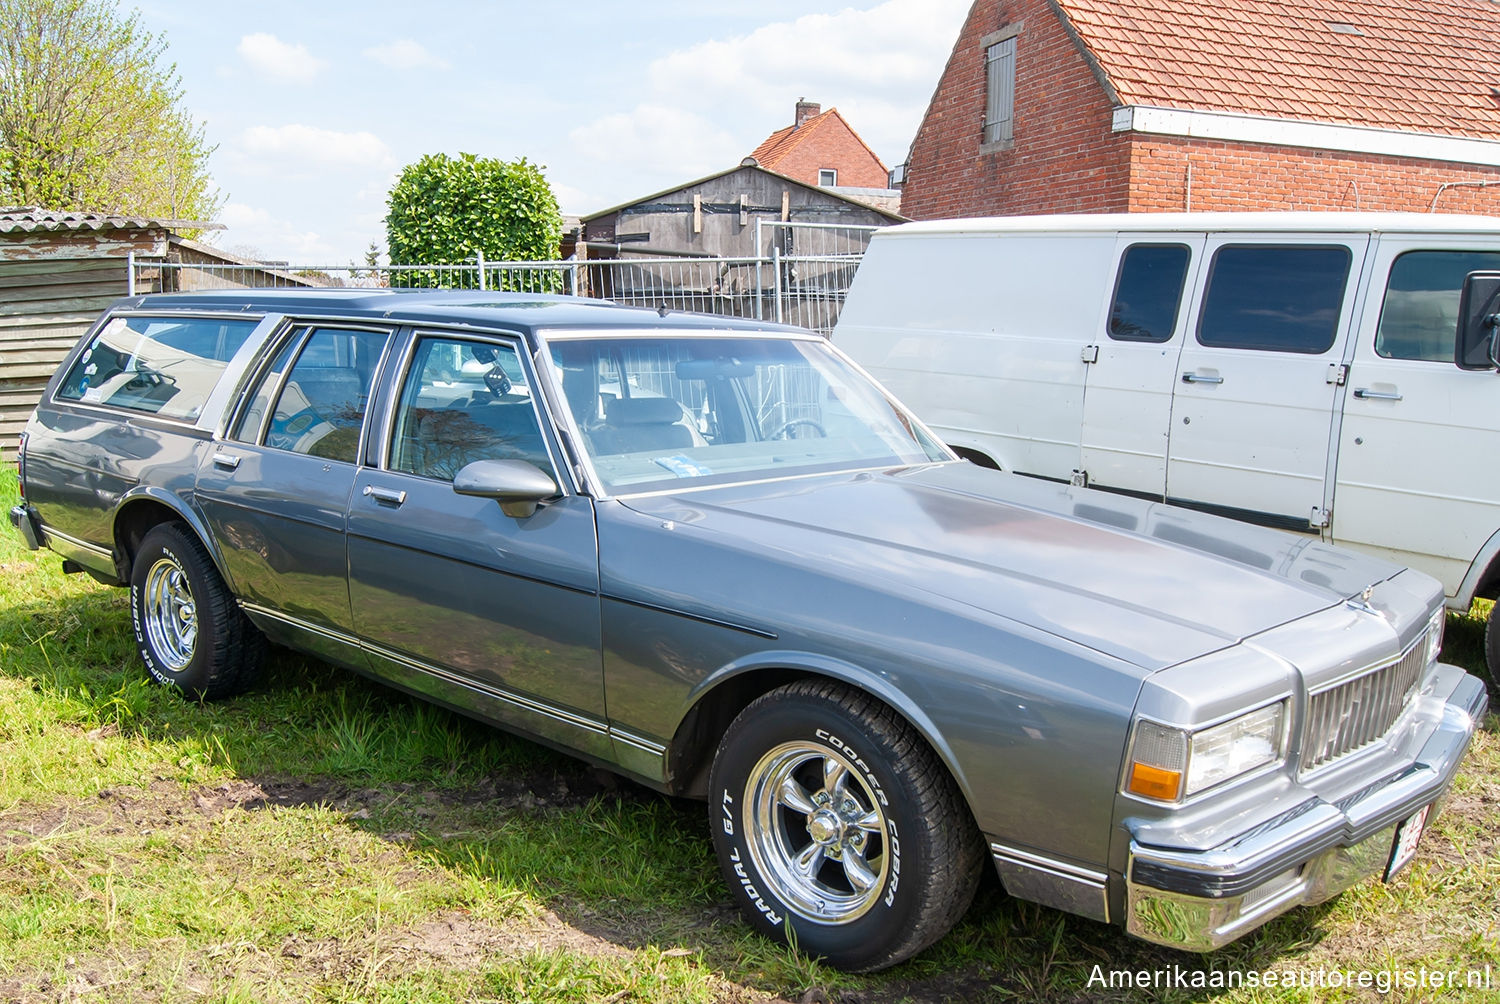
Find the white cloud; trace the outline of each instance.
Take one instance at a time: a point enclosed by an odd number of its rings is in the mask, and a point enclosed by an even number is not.
[[[278,218],[265,209],[231,201],[223,207],[218,220],[227,227],[216,236],[220,246],[258,252],[251,257],[260,257],[259,248],[275,249],[272,253],[277,259],[284,257],[294,263],[327,264],[334,254],[332,247],[318,232],[301,227],[290,221]]]
[[[301,167],[338,165],[367,167],[383,172],[388,171],[393,161],[390,149],[380,138],[369,132],[341,132],[299,124],[290,124],[278,127],[256,126],[244,130],[237,141],[238,151],[250,159],[259,161],[276,160],[288,162]]]
[[[652,96],[629,111],[605,116],[572,130],[569,137],[580,153],[670,172],[663,180],[668,184],[734,166],[774,130],[791,124],[798,97],[837,109],[869,145],[889,164],[903,160],[969,7],[969,0],[889,0],[867,10],[846,9],[832,14],[812,14],[763,26],[747,35],[703,42],[656,59],[646,70]]]
[[[447,70],[452,65],[447,61],[434,55],[418,42],[410,39],[399,39],[387,44],[366,48],[363,52],[364,56],[391,69],[406,71],[422,69]]]
[[[636,171],[669,169],[683,176],[680,180],[734,166],[746,153],[742,139],[704,117],[678,106],[662,104],[642,104],[629,112],[609,115],[574,129],[568,134],[573,146],[586,157],[609,162],[627,162]]]
[[[326,64],[312,56],[304,45],[284,42],[270,33],[255,33],[241,37],[237,50],[242,58],[258,73],[279,81],[299,83],[311,82]]]

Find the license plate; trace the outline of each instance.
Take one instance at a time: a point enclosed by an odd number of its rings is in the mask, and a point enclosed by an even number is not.
[[[1416,813],[1399,824],[1396,830],[1388,865],[1384,877],[1387,882],[1410,862],[1415,855],[1431,806],[1424,807]]]

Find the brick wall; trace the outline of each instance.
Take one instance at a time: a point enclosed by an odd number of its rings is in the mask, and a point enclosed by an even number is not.
[[[1426,211],[1442,183],[1462,181],[1500,181],[1500,170],[1410,159],[1111,132],[1111,100],[1046,0],[979,0],[973,6],[910,151],[901,211],[914,219],[1069,212],[1180,211],[1188,208],[1188,168],[1191,163],[1191,208],[1196,211],[1325,210]],[[1010,148],[988,153],[981,145],[985,100],[984,36],[1020,22],[1017,46],[1014,142]],[[1500,214],[1500,184],[1487,188],[1461,187],[1444,190],[1437,211]]]
[[[1436,212],[1500,215],[1500,169],[1391,157],[1178,138],[1138,136],[1130,143],[1130,211],[1180,211],[1187,208],[1187,177],[1191,165],[1191,208],[1196,211],[1303,210],[1427,211],[1444,183],[1491,181],[1490,187],[1448,187],[1437,201]]]
[[[819,168],[837,169],[837,184],[844,187],[887,188],[888,174],[884,166],[850,129],[840,116],[830,114],[815,126],[811,134],[795,146],[786,157],[769,167],[774,171],[812,185],[817,185]]]
[[[1043,0],[979,0],[972,9],[911,149],[902,200],[903,214],[916,219],[1068,211],[1125,211],[1128,203],[1129,140],[1110,134],[1112,104],[1061,25]],[[1023,26],[1017,40],[1014,142],[1009,150],[981,152],[985,102],[985,66],[981,38],[1018,21]]]

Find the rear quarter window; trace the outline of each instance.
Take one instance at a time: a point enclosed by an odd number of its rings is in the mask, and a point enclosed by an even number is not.
[[[230,361],[258,323],[258,319],[168,318],[132,316],[113,318],[93,336],[66,375],[56,394],[58,399],[127,409],[190,422],[198,419],[203,406]]]

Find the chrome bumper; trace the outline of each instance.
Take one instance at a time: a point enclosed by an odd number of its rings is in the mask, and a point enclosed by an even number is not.
[[[34,516],[29,506],[23,504],[15,506],[10,510],[10,521],[19,533],[29,550],[37,550],[41,548],[41,534],[37,527]]]
[[[1130,935],[1188,951],[1209,951],[1231,941],[1296,906],[1320,903],[1385,870],[1398,824],[1428,805],[1436,805],[1427,820],[1434,819],[1475,729],[1481,724],[1489,702],[1483,682],[1453,667],[1441,667],[1436,696],[1445,701],[1438,723],[1409,767],[1334,803],[1315,797],[1269,823],[1211,850],[1193,851],[1143,846],[1132,840],[1126,876],[1126,927]]]

